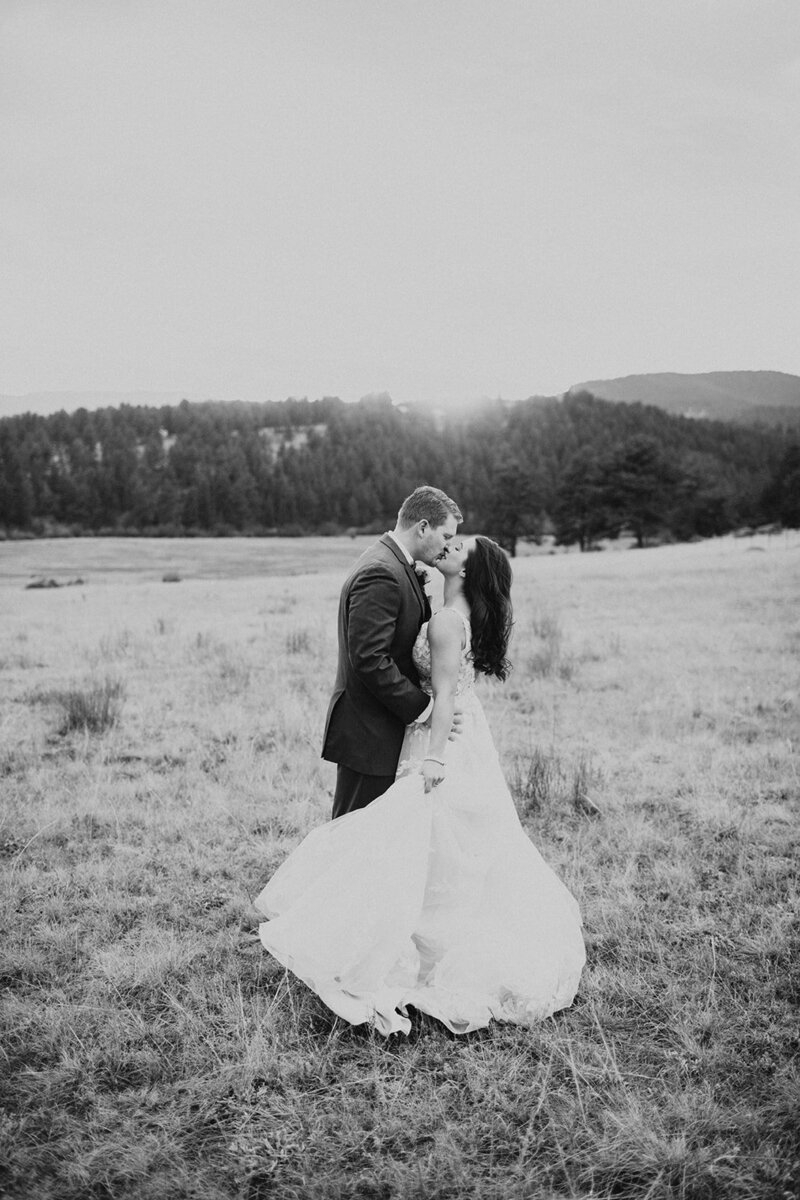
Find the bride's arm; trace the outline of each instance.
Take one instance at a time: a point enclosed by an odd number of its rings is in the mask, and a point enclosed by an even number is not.
[[[425,781],[425,792],[429,791],[445,777],[445,751],[453,724],[456,690],[464,641],[464,629],[462,619],[453,610],[442,610],[431,619],[428,628],[428,637],[431,655],[431,681],[434,701],[428,757],[423,761],[423,774]]]

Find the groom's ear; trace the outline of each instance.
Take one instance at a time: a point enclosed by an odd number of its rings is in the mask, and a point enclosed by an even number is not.
[[[418,523],[418,531],[420,535],[424,535],[428,527],[429,523],[427,519],[423,518]]]

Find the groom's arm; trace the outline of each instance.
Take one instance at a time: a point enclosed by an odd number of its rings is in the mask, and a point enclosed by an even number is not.
[[[430,697],[403,675],[391,655],[402,605],[401,584],[389,573],[378,568],[362,571],[353,582],[349,595],[347,648],[351,665],[364,687],[386,708],[405,724],[413,723],[430,704]]]

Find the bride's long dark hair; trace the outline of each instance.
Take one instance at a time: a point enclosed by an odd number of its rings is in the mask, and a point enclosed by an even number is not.
[[[497,543],[485,536],[478,536],[465,561],[463,593],[470,607],[471,645],[473,663],[476,671],[505,680],[512,666],[506,657],[513,621],[510,593],[512,574],[507,555]]]

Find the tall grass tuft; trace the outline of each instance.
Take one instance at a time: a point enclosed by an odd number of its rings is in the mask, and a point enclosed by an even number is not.
[[[52,694],[52,699],[58,703],[62,710],[62,721],[58,731],[62,736],[73,731],[102,733],[119,723],[124,696],[124,684],[120,681],[106,676],[103,680],[91,681],[82,687],[76,687]]]
[[[311,636],[308,629],[299,627],[291,630],[287,635],[285,641],[286,653],[290,655],[299,654],[307,654],[311,652],[312,646]]]
[[[576,665],[575,656],[564,648],[563,632],[558,617],[549,612],[535,613],[532,622],[532,633],[539,641],[539,645],[528,658],[527,667],[532,677],[555,677],[567,681],[573,677]]]
[[[529,756],[516,758],[509,776],[509,786],[518,811],[522,816],[541,811],[554,798],[561,775],[560,765],[557,759],[536,747]]]
[[[287,654],[311,654],[313,649],[312,638],[307,629],[303,629],[299,627],[290,630],[285,639],[285,648],[287,648]]]
[[[518,811],[522,817],[542,812],[550,807],[569,802],[578,812],[599,816],[600,809],[592,795],[593,790],[602,783],[601,773],[594,768],[585,754],[580,754],[571,767],[555,754],[536,747],[527,755],[518,755],[513,762],[509,777],[509,786]]]
[[[573,807],[578,811],[590,816],[596,816],[600,814],[600,808],[593,795],[593,789],[602,782],[601,773],[593,767],[590,761],[585,755],[581,755],[574,768],[570,788],[570,796]]]

